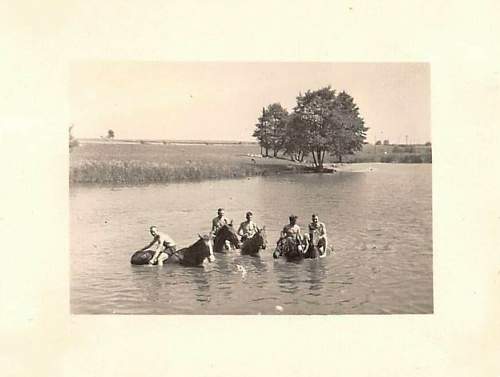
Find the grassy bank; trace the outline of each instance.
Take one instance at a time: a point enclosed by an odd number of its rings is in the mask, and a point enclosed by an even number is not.
[[[254,144],[164,144],[119,144],[107,143],[103,144],[83,143],[78,147],[73,149],[70,155],[70,183],[99,184],[134,184],[228,178],[239,178],[253,176],[290,173],[305,170],[305,166],[284,160],[258,157],[261,148]]]
[[[353,155],[348,155],[343,157],[343,162],[350,163],[363,163],[372,162],[395,163],[432,163],[432,150],[431,146],[419,145],[376,145],[368,144],[363,146],[363,150]],[[330,158],[328,162],[336,162],[336,158]]]
[[[75,147],[70,154],[70,183],[95,184],[137,184],[200,180],[207,179],[236,178],[293,173],[311,171],[310,163],[299,164],[284,158],[260,158],[260,147],[256,144],[245,143],[241,144],[222,143],[218,144],[204,143],[124,143],[120,142],[100,143],[87,142]],[[426,146],[383,146],[365,145],[363,150],[351,156],[345,156],[343,162],[350,163],[381,162],[408,163],[421,163],[432,162],[431,148]],[[337,162],[331,156],[325,163]]]

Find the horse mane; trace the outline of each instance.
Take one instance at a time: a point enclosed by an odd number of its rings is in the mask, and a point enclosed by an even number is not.
[[[231,225],[233,224],[224,224],[217,232],[217,233],[214,239],[214,250],[222,250],[224,241],[225,241],[222,236],[222,232],[229,232],[235,236],[235,237],[237,241],[237,236],[233,226]]]
[[[262,229],[258,229],[258,230],[252,237],[247,239],[243,244],[240,249],[244,252],[248,252],[255,253],[261,248],[265,241],[265,230],[263,227]],[[263,242],[260,245],[259,242]]]
[[[210,255],[210,253],[206,243],[211,241],[209,235],[204,235],[195,242],[190,246],[183,250],[183,258],[184,264],[192,264],[197,265],[202,263],[204,259]]]

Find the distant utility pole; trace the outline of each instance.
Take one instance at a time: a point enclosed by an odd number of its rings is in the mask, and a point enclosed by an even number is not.
[[[408,145],[408,135],[405,135],[406,141],[406,145]]]

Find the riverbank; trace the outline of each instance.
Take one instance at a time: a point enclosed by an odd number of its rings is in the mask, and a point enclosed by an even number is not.
[[[92,143],[85,143],[73,149],[70,155],[70,184],[139,184],[201,180],[208,179],[237,178],[307,172],[308,164],[300,164],[284,159],[264,158],[260,156],[260,148],[254,144],[134,144],[112,143],[108,144]]]
[[[260,155],[260,146],[252,143],[210,143],[206,142],[172,143],[154,143],[110,142],[94,143],[88,142],[73,148],[70,154],[70,184],[115,184],[120,185],[133,184],[162,183],[211,179],[233,178],[314,172],[310,162],[298,163],[285,158],[265,158]],[[333,160],[325,164],[325,173],[331,172],[331,168],[344,171],[348,170],[347,166],[353,163],[380,162],[432,162],[430,147],[418,147],[379,146],[367,145],[363,150],[352,156],[346,156],[343,164],[332,165]]]

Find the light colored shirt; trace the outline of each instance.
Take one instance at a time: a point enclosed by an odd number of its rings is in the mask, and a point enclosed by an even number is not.
[[[258,228],[256,224],[252,221],[246,221],[241,223],[239,228],[238,230],[238,234],[245,236],[249,238],[253,237],[253,236],[258,230]],[[242,234],[239,232],[242,231]]]

